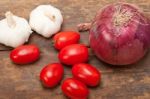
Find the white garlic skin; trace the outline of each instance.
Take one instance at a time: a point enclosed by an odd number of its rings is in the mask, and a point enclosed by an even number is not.
[[[0,21],[0,43],[1,43],[7,46],[14,47],[14,48],[24,44],[24,43],[28,41],[29,37],[32,32],[31,28],[26,19],[13,15],[12,17],[16,23],[15,27],[13,28],[9,27],[7,21],[7,19],[6,18]]]
[[[33,10],[30,14],[30,18],[29,23],[32,29],[38,33],[39,34],[47,38],[58,32],[61,28],[61,26],[63,22],[63,18],[61,13],[60,10],[50,5],[41,5],[39,6]],[[45,15],[48,14],[55,17],[55,20],[51,20],[48,16]]]

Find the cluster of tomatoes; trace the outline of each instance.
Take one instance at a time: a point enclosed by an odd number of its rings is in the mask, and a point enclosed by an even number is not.
[[[61,88],[64,94],[70,98],[73,99],[87,99],[87,98],[89,94],[89,90],[87,87],[87,86],[92,87],[94,87],[98,85],[100,81],[101,77],[101,73],[93,66],[89,64],[85,63],[86,62],[88,61],[88,49],[85,45],[81,44],[78,44],[80,37],[79,33],[75,32],[61,32],[57,34],[56,34],[53,39],[54,41],[54,47],[58,50],[60,50],[58,57],[61,63],[59,63],[53,63],[49,64],[42,69],[40,73],[40,80],[42,81],[43,85],[47,87],[52,88],[58,85],[61,81],[63,77],[64,71],[64,67],[63,69],[62,63],[71,67],[72,67],[72,73],[73,77],[72,78],[68,78],[63,81],[61,85]],[[31,63],[35,61],[39,58],[40,54],[39,48],[35,45],[22,45],[24,46],[20,46],[13,50],[10,54],[10,58],[14,63],[19,64],[27,64]]]

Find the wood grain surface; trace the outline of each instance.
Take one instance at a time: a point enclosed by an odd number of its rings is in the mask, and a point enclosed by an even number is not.
[[[60,84],[56,88],[50,89],[44,88],[39,80],[39,72],[45,65],[49,63],[58,62],[57,56],[58,52],[54,49],[50,38],[46,39],[35,33],[33,33],[30,39],[29,44],[33,43],[38,45],[41,51],[41,56],[39,61],[29,65],[20,66],[12,63],[9,58],[10,49],[0,44],[0,99],[67,99],[63,94],[60,89]],[[90,55],[89,62],[95,66],[102,71],[102,80],[100,86],[94,88],[90,88],[90,94],[89,99],[150,99],[150,53],[147,54],[142,60],[135,64],[123,67],[119,67],[111,66],[102,62],[95,57],[90,48],[89,47]],[[15,14],[22,17],[29,18],[29,14],[33,8],[39,5],[44,4],[51,4],[55,6],[61,10],[64,17],[64,21],[63,25],[62,30],[73,30],[77,31],[76,24],[84,22],[89,22],[93,19],[95,15],[97,10],[101,8],[110,3],[119,2],[119,0],[61,0],[0,0],[0,19],[4,18],[4,13],[9,10]],[[150,18],[150,0],[122,0],[126,2],[132,3],[137,5],[143,9],[146,15]],[[88,45],[88,32],[81,32],[81,42]],[[68,77],[72,77],[71,73],[71,69],[65,66],[65,74],[64,79]]]

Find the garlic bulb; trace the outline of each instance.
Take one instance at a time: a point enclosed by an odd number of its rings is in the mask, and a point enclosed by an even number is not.
[[[63,18],[61,13],[60,10],[50,5],[40,5],[31,12],[30,17],[29,23],[32,29],[38,33],[39,34],[45,37],[47,37],[47,38],[56,33],[61,29],[61,25],[63,21]]]
[[[5,17],[6,15],[6,18],[1,20],[0,23],[0,43],[4,44],[4,45],[12,47],[16,47],[21,45],[28,41],[28,39],[30,35],[32,32],[30,27],[26,19],[13,15],[11,12],[6,12]]]

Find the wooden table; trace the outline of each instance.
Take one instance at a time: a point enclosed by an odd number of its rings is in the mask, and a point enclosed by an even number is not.
[[[38,76],[40,71],[42,67],[49,63],[58,62],[57,56],[58,52],[54,49],[52,44],[51,39],[46,39],[35,33],[33,33],[30,39],[29,43],[35,43],[40,47],[41,51],[41,57],[38,61],[33,64],[21,66],[13,64],[8,57],[10,52],[7,47],[0,45],[0,50],[6,50],[4,51],[0,51],[0,99],[64,99],[66,98],[62,93],[60,89],[60,85],[55,88],[51,89],[47,89],[42,86]],[[123,67],[119,67],[111,66],[102,62],[96,58],[90,48],[90,54],[89,63],[95,65],[98,69],[102,71],[102,80],[100,86],[94,88],[90,88],[90,93],[89,99],[150,99],[150,53],[147,54],[142,60],[135,64],[128,66]],[[61,9],[62,13],[64,17],[64,22],[62,30],[73,30],[77,31],[76,24],[83,22],[89,22],[94,18],[95,14],[98,9],[103,7],[107,4],[117,2],[117,0],[0,0],[0,19],[4,18],[4,13],[9,10],[18,16],[22,16],[28,19],[30,11],[37,6],[41,4],[51,4]],[[126,2],[134,3],[141,7],[148,16],[150,16],[150,0],[127,0]],[[81,35],[81,42],[88,45],[88,33],[84,31]],[[71,73],[70,68],[64,66],[65,68],[65,75],[64,79],[72,76]]]

